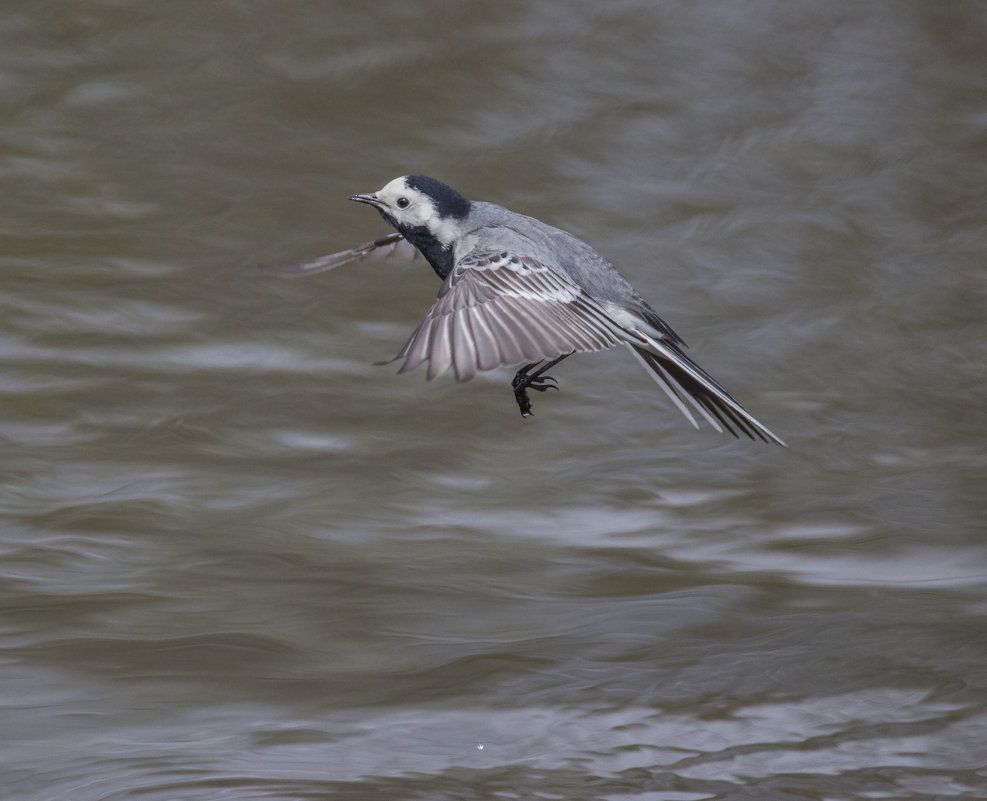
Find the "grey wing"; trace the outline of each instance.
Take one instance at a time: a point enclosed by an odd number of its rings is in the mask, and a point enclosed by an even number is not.
[[[262,265],[261,269],[267,272],[296,277],[309,275],[333,269],[347,263],[360,259],[382,260],[392,258],[400,260],[412,260],[420,256],[419,251],[399,233],[392,233],[350,249],[322,257],[311,261],[287,264],[269,265]]]
[[[458,381],[468,381],[478,372],[504,366],[536,362],[580,351],[593,351],[609,348],[624,340],[622,329],[599,304],[568,278],[538,261],[506,252],[478,253],[474,251],[458,262],[440,290],[436,301],[396,358],[405,360],[399,372],[410,370],[428,361],[428,380],[445,373],[451,366]]]

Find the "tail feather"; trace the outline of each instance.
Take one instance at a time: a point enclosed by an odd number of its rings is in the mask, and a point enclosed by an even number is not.
[[[689,403],[718,431],[725,429],[735,437],[739,438],[740,432],[752,439],[786,446],[783,441],[755,418],[714,379],[673,344],[645,337],[641,343],[627,342],[628,347],[691,423],[698,428],[697,420],[685,402]]]
[[[652,376],[673,402],[695,428],[699,428],[698,422],[683,401],[683,397],[689,397],[684,391],[680,394],[674,382],[669,379],[663,368],[652,359],[650,353],[628,345],[631,352],[649,371]]]

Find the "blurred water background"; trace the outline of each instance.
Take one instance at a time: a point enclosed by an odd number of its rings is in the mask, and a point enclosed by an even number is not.
[[[7,0],[0,11],[0,661],[0,799],[641,799],[964,799],[987,796],[987,553],[985,549],[985,249],[987,245],[987,5],[959,0],[479,2],[47,2]],[[791,446],[786,450],[692,429],[625,351],[574,357],[554,371],[562,392],[534,396],[535,417],[520,419],[503,370],[461,386],[372,364],[395,354],[434,297],[439,282],[423,264],[363,264],[294,282],[260,272],[257,264],[312,258],[389,232],[374,213],[345,199],[408,172],[434,175],[474,198],[492,200],[573,231],[608,256],[691,345],[691,354]]]

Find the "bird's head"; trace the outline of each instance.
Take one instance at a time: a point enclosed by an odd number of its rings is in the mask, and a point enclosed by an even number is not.
[[[470,211],[470,201],[448,186],[433,178],[422,176],[404,176],[392,180],[376,193],[351,195],[350,200],[367,204],[376,208],[387,222],[411,239],[425,235],[438,241],[442,247],[449,248],[463,230],[463,224]]]

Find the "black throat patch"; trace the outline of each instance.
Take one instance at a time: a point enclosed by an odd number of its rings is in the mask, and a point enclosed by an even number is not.
[[[445,280],[451,272],[454,266],[452,248],[445,248],[425,227],[396,226],[392,220],[384,217],[413,245],[422,253],[440,279]]]

